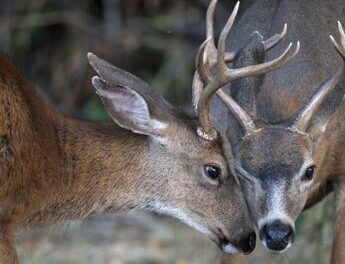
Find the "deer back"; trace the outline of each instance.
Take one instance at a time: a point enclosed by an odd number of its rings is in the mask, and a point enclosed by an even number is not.
[[[4,55],[0,55],[0,62],[0,149],[1,183],[0,198],[1,202],[0,217],[13,217],[22,216],[31,211],[38,205],[37,201],[41,199],[40,195],[36,195],[44,191],[49,196],[50,191],[45,177],[52,171],[58,171],[59,165],[59,151],[56,144],[56,139],[54,129],[50,120],[50,112],[38,97],[35,91],[31,86],[22,76],[12,63]]]

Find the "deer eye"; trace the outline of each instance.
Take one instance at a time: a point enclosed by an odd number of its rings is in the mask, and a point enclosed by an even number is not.
[[[307,180],[311,180],[313,177],[314,172],[315,168],[315,167],[316,166],[312,165],[308,167],[305,172],[305,177]]]
[[[214,165],[205,165],[204,169],[207,176],[213,180],[217,180],[220,176],[221,174],[221,170],[218,166]]]

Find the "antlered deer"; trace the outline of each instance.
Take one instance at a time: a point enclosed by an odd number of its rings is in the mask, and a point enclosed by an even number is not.
[[[323,81],[327,72],[338,66],[339,62],[335,52],[331,50],[332,46],[325,35],[334,32],[330,22],[345,11],[343,1],[273,1],[264,0],[256,2],[243,16],[234,35],[243,34],[243,30],[252,28],[259,29],[268,34],[286,21],[292,26],[292,40],[301,39],[304,49],[291,64],[269,75],[239,80],[233,83],[230,90],[216,92],[228,108],[229,112],[216,103],[214,108],[218,125],[226,129],[232,148],[229,156],[233,156],[233,168],[238,178],[254,221],[259,230],[261,242],[270,250],[280,252],[287,249],[294,240],[294,221],[303,209],[318,201],[334,187],[336,194],[335,238],[332,255],[332,263],[341,263],[345,261],[344,245],[343,218],[345,212],[343,179],[344,171],[343,152],[342,145],[344,141],[343,127],[344,109],[343,102],[345,85],[342,81],[344,74],[343,64],[330,79]],[[271,54],[267,54],[262,35],[255,33],[249,42],[240,41],[233,46],[243,47],[232,60],[235,67],[243,67],[263,62]],[[345,34],[339,22],[340,45],[331,37],[333,45],[343,60],[345,55]],[[212,60],[214,49],[210,44],[200,56],[208,57]],[[208,83],[208,79],[199,74],[195,83],[202,87]],[[198,72],[208,71],[208,65],[200,65]],[[213,27],[208,20],[208,28]]]

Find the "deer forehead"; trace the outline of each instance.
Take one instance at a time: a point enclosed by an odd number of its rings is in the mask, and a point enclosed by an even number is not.
[[[298,172],[309,157],[312,144],[307,136],[284,128],[267,128],[252,134],[245,138],[241,146],[239,158],[239,162],[243,169],[251,173],[258,175],[263,173],[263,171],[275,171],[275,173],[283,173],[294,174]]]

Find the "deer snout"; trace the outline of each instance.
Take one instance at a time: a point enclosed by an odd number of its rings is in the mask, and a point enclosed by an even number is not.
[[[266,247],[270,250],[278,252],[286,249],[293,243],[295,235],[294,228],[289,224],[285,223],[280,220],[275,220],[273,221],[268,223],[263,226],[260,230],[260,238],[263,242]]]
[[[245,255],[249,254],[255,249],[256,243],[256,236],[255,232],[251,232],[246,238],[241,241],[240,242],[240,247]]]
[[[241,239],[235,242],[231,242],[229,238],[225,236],[223,231],[221,230],[223,229],[218,229],[219,237],[219,245],[222,250],[227,253],[232,254],[242,253],[247,255],[251,253],[255,248],[256,244],[256,235],[254,231],[250,232],[249,234],[245,236]]]

